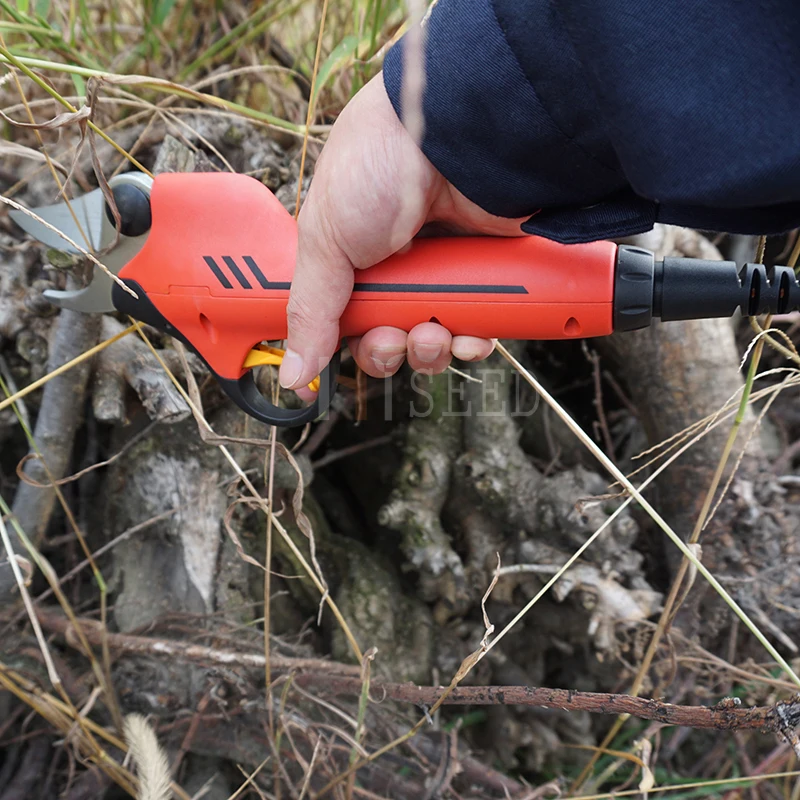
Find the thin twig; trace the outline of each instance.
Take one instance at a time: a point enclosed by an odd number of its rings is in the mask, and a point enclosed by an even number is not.
[[[750,729],[776,733],[800,725],[800,698],[764,707],[742,707],[734,702],[723,702],[715,706],[683,706],[627,695],[512,685],[508,686],[458,686],[448,691],[448,687],[420,686],[410,683],[387,683],[372,681],[371,692],[377,696],[421,706],[430,706],[442,699],[442,705],[463,705],[490,706],[513,705],[614,715],[625,714],[670,725],[719,730]],[[364,686],[360,678],[347,678],[336,675],[319,675],[309,672],[294,677],[294,682],[301,686],[312,686],[323,694],[359,696]]]
[[[602,378],[600,364],[600,356],[594,351],[590,351],[584,340],[582,345],[585,356],[592,366],[594,388],[595,392],[594,403],[598,419],[599,426],[602,436],[603,443],[610,457],[614,458],[614,450],[612,438],[609,429],[604,407],[602,387]]]
[[[181,641],[122,634],[107,633],[108,645],[111,650],[118,652],[160,655],[176,659],[264,670],[266,661],[263,653],[228,651]],[[271,666],[275,671],[284,672],[308,670],[324,673],[359,676],[360,671],[358,665],[347,665],[310,658],[306,659],[280,656],[271,654]],[[65,637],[68,644],[72,643],[71,633],[76,627],[63,615],[44,609],[37,609],[35,613],[43,628]],[[99,645],[102,641],[101,627],[95,620],[77,619],[80,631],[90,644]]]
[[[326,454],[319,459],[312,462],[312,467],[316,470],[323,468],[340,459],[363,452],[365,450],[391,443],[392,435],[384,435],[362,442],[357,443]]]

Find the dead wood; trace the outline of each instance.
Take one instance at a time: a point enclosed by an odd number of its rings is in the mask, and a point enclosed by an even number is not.
[[[168,134],[164,138],[157,155],[152,171],[154,175],[167,172],[195,172],[197,161],[196,153],[173,136]]]
[[[516,539],[507,535],[499,541],[506,547],[515,544],[515,549],[502,552],[504,564],[557,563],[562,552],[566,556],[579,546],[607,519],[614,502],[581,502],[605,493],[606,483],[599,475],[579,465],[550,475],[544,475],[537,470],[519,443],[521,430],[516,421],[541,413],[541,408],[519,398],[512,369],[498,353],[471,371],[482,383],[469,382],[464,385],[463,393],[471,413],[463,418],[464,450],[454,468],[453,496],[448,510],[459,513],[453,506],[460,504],[462,515],[468,509],[477,511],[499,523],[502,530],[518,532]],[[632,546],[639,529],[630,515],[623,512],[614,522],[610,534],[597,541],[584,557],[599,565],[609,562],[621,574],[639,575],[641,561]],[[494,569],[498,540],[490,553],[483,551]],[[477,548],[481,545],[470,541],[472,547]]]
[[[609,350],[640,414],[651,442],[655,444],[721,408],[743,386],[743,377],[739,367],[741,356],[736,345],[732,322],[726,318],[656,324],[645,330],[613,336],[607,340]],[[724,425],[710,432],[659,480],[663,496],[662,500],[677,526],[690,532],[703,500],[702,481],[710,481],[709,471],[715,469],[728,432],[728,426]],[[643,244],[654,249],[657,258],[675,255],[719,259],[721,255],[708,241],[694,231],[660,227],[642,237]],[[757,437],[750,445],[751,459],[763,456]]]
[[[187,407],[146,346],[129,342],[139,366],[125,365],[121,372],[133,384],[151,415],[166,415],[174,424],[155,432],[134,447],[123,462],[112,466],[108,484],[116,490],[105,509],[106,526],[113,534],[181,506],[180,512],[160,523],[135,540],[125,540],[113,551],[114,569],[117,578],[115,620],[121,630],[130,631],[146,625],[167,612],[205,614],[214,611],[218,600],[232,594],[234,603],[241,604],[242,565],[223,543],[222,519],[229,501],[219,479],[229,469],[217,448],[206,446],[198,436],[196,423],[183,415]],[[208,161],[172,136],[166,136],[153,169],[154,174],[204,168]],[[121,412],[119,373],[111,364],[109,387],[102,402],[112,417]],[[166,357],[169,366],[177,366],[174,352]]]
[[[0,233],[0,251],[2,255],[2,269],[0,269],[0,337],[13,341],[17,335],[25,326],[24,300],[28,290],[28,271],[34,252],[30,247],[22,247],[10,236]]]
[[[261,653],[227,651],[177,641],[109,633],[106,639],[115,659],[115,677],[123,698],[134,708],[153,712],[163,720],[158,733],[187,752],[206,757],[224,758],[253,767],[260,763],[270,746],[264,730],[264,694],[258,684],[262,678],[264,662]],[[359,772],[362,782],[373,791],[391,792],[391,797],[417,797],[428,783],[425,771],[413,753],[420,752],[433,778],[437,765],[450,761],[473,787],[482,787],[484,793],[517,793],[523,786],[470,756],[467,749],[449,736],[432,733],[415,739],[410,757],[394,752]],[[350,748],[336,743],[335,728],[321,726],[317,707],[294,694],[291,704],[279,700],[280,689],[275,698],[276,709],[299,751],[309,758],[317,728],[333,730],[334,735],[319,776],[317,787],[346,767]],[[271,661],[274,674],[284,674],[292,689],[299,676],[307,672],[315,675],[315,688],[322,676],[349,678],[360,684],[360,667],[310,658],[291,658],[273,655]],[[67,644],[80,649],[69,621],[59,613],[48,609],[38,612],[44,629],[62,637]],[[385,715],[380,705],[370,705],[370,732],[390,726],[385,735],[394,737],[403,732],[402,724]],[[101,626],[93,620],[79,620],[83,632],[93,645],[99,646],[102,640]],[[194,706],[199,691],[212,700],[210,704],[201,699],[192,718],[179,713],[173,722],[167,721],[179,711]],[[143,705],[139,685],[146,685],[157,701],[155,705]],[[287,752],[284,767],[293,776],[303,767]],[[401,781],[396,772],[405,769],[409,776]],[[184,681],[188,673],[193,673],[189,682]]]
[[[189,416],[190,409],[148,346],[135,334],[124,337],[102,351],[98,356],[92,395],[93,413],[97,420],[105,423],[120,422],[126,420],[126,387],[130,386],[135,391],[151,419],[158,422],[175,423]],[[124,326],[111,316],[104,316],[102,320],[102,338],[107,339],[122,331]],[[174,351],[164,350],[161,356],[173,374],[181,375],[180,360]]]
[[[626,714],[670,725],[719,730],[758,730],[762,732],[777,733],[791,741],[796,727],[800,724],[800,697],[771,706],[742,708],[738,700],[726,699],[714,706],[684,706],[625,695],[524,686],[500,686],[458,687],[448,692],[447,687],[423,686],[382,682],[373,680],[370,689],[373,698],[382,698],[429,707],[446,693],[445,705],[511,705],[611,715]],[[132,655],[146,655],[160,659],[174,659],[234,669],[263,669],[265,659],[261,654],[230,651],[169,640],[107,633],[108,645],[114,653]],[[290,681],[302,687],[311,687],[325,695],[360,696],[363,686],[357,667],[319,660],[272,656],[272,668],[277,673],[291,673]],[[64,637],[68,644],[79,647],[71,631],[71,623],[60,614],[42,610],[37,613],[43,627]],[[100,645],[103,636],[100,624],[82,619],[79,623],[91,644]]]
[[[351,749],[350,743],[334,735],[321,736],[330,725],[321,726],[292,709],[282,715],[283,736],[291,740],[291,746],[281,753],[280,765],[267,768],[279,771],[290,795],[299,798],[315,745],[319,741],[321,753],[316,760],[309,782],[310,791],[316,793],[329,781],[346,768]],[[238,709],[222,713],[202,715],[192,742],[192,752],[201,757],[222,758],[254,770],[274,748],[265,727],[264,713],[253,714]],[[416,758],[394,751],[358,770],[359,785],[373,796],[390,797],[399,800],[418,800],[425,795],[425,779],[435,771],[435,764],[427,768]],[[491,775],[483,786],[480,772],[473,769],[474,784],[481,797],[506,796],[501,789],[498,793]],[[184,718],[173,723],[160,726],[160,732],[175,732],[170,741],[181,741],[190,722]],[[431,753],[436,760],[441,758],[441,747]],[[517,783],[509,781],[510,788]]]
[[[241,652],[191,644],[185,641],[112,633],[106,633],[105,638],[111,650],[121,654],[135,654],[224,666],[263,670],[265,663],[263,652]],[[294,658],[273,654],[270,660],[271,668],[275,673],[311,670],[315,672],[357,676],[360,670],[357,666],[311,658]],[[75,636],[72,623],[64,616],[51,610],[37,609],[37,616],[44,629],[62,635],[68,644],[80,650],[80,644]],[[89,644],[100,646],[104,640],[102,628],[95,620],[78,620]]]
[[[379,512],[379,523],[400,534],[400,545],[407,560],[419,573],[421,597],[427,601],[444,600],[453,613],[463,612],[469,603],[463,563],[453,548],[449,534],[443,526],[441,516],[450,488],[452,466],[461,448],[461,417],[449,411],[451,399],[448,395],[449,374],[437,376],[414,376],[420,395],[415,401],[414,417],[409,424],[403,455],[403,464],[395,478],[395,487],[388,501]]]
[[[682,322],[657,323],[646,329],[612,336],[598,345],[611,358],[630,392],[651,444],[656,444],[720,409],[744,385],[739,366],[740,358],[731,321],[725,318]],[[704,490],[710,483],[729,429],[729,425],[720,425],[692,448],[659,479],[659,505],[669,522],[688,537],[704,500]],[[697,232],[660,226],[652,232],[636,238],[641,244],[654,250],[657,258],[674,255],[720,259],[720,253]],[[750,456],[744,465],[745,469],[761,456],[760,442],[757,437],[750,445]]]
[[[454,735],[425,730],[403,749],[398,748],[367,764],[358,771],[359,784],[373,793],[399,800],[438,796],[425,791],[443,785],[442,774],[452,769],[455,787],[481,798],[519,796],[525,790],[522,783],[484,764]],[[228,759],[252,768],[259,765],[271,748],[264,724],[264,710],[253,713],[251,703],[244,707],[225,700],[221,713],[202,713],[191,740],[192,752],[199,756]],[[281,773],[301,783],[315,745],[321,735],[322,754],[317,760],[309,788],[316,791],[347,767],[352,745],[338,736],[335,716],[322,723],[307,705],[283,710],[280,716],[285,734],[292,738],[292,749],[282,753]],[[401,735],[406,729],[402,720],[392,721],[385,715],[378,717],[377,704],[370,704],[367,712],[370,730],[378,729],[387,739]],[[159,733],[176,743],[184,740],[193,720],[184,715],[159,726]],[[378,749],[366,743],[365,753]]]
[[[113,570],[101,561],[111,592],[112,681],[125,709],[150,713],[194,791],[218,766],[234,789],[235,763],[251,771],[270,754],[279,757],[262,772],[264,788],[279,774],[282,795],[297,797],[318,744],[307,796],[348,767],[362,684],[340,629],[327,613],[316,627],[319,594],[283,543],[273,542],[272,673],[281,676],[271,697],[264,690],[264,654],[254,630],[263,604],[264,517],[239,496],[228,465],[212,445],[224,441],[263,493],[267,431],[229,406],[210,378],[199,382],[205,412],[222,438],[201,437],[169,380],[141,341],[132,335],[96,358],[91,397],[95,425],[85,425],[87,460],[99,462],[92,486],[77,484],[82,496],[98,497],[86,525],[89,545],[97,554],[113,551]],[[499,628],[507,623],[615,508],[604,477],[582,466],[581,451],[555,418],[519,405],[514,377],[504,360],[494,359],[474,369],[480,384],[450,374],[432,379],[412,378],[415,414],[403,409],[399,426],[349,413],[355,396],[344,386],[333,418],[305,440],[303,511],[314,527],[317,554],[332,594],[362,647],[378,646],[370,694],[377,702],[367,704],[362,745],[369,754],[397,736],[442,694],[439,675],[446,681],[485,633],[479,603],[501,554],[504,571],[488,603],[489,618]],[[792,739],[797,701],[768,705],[783,682],[762,682],[702,650],[675,661],[689,673],[663,704],[612,693],[625,684],[669,576],[649,550],[648,532],[627,512],[620,517],[469,677],[475,685],[457,688],[447,703],[485,707],[486,721],[446,732],[430,729],[359,771],[359,785],[375,795],[408,798],[532,796],[520,783],[486,766],[490,762],[534,780],[546,769],[561,773],[572,756],[564,744],[596,745],[599,714],[630,714],[659,724],[778,732]],[[642,421],[654,442],[710,411],[740,384],[728,321],[635,333],[618,346],[590,343],[602,356],[594,371],[577,349],[580,365],[561,358],[557,345],[516,347],[555,390],[574,383],[564,403],[582,419],[603,416],[600,432],[623,460],[619,420],[643,440]],[[705,563],[736,580],[732,589],[764,629],[790,649],[793,623],[777,606],[796,607],[792,541],[797,513],[784,515],[758,477],[759,461],[750,459],[708,535]],[[204,170],[210,164],[256,175],[293,211],[299,159],[253,126],[199,113],[182,117],[187,127],[160,115],[134,151],[144,162],[158,172]],[[52,319],[41,297],[43,267],[37,249],[8,238],[10,247],[0,274],[0,327],[8,373],[22,385],[43,374]],[[720,438],[709,437],[664,478],[656,503],[686,535],[719,452]],[[52,650],[75,676],[87,666],[68,621],[48,606],[40,614]],[[274,500],[284,526],[304,553],[309,544],[290,507],[297,478],[279,457]],[[747,685],[749,707],[693,705],[718,687],[715,676]],[[59,575],[71,580],[83,568],[63,529],[47,550]],[[14,417],[0,419],[1,448],[17,462],[25,452]],[[97,595],[87,576],[66,586],[71,601],[90,614]],[[85,772],[65,795],[72,800],[105,791]],[[64,684],[79,708],[91,695],[91,678],[79,677]],[[706,240],[689,233],[672,247],[707,257]],[[34,647],[6,643],[11,654],[27,655],[39,680],[44,676]],[[81,619],[83,632],[98,651],[104,636],[95,621]],[[131,387],[151,418],[178,424],[145,429]],[[374,382],[360,398],[371,410],[382,387]],[[727,661],[742,664],[739,639],[732,636]],[[28,202],[52,202],[39,179]],[[605,415],[591,408],[593,396],[618,405]],[[406,370],[392,387],[406,398],[410,376]],[[160,353],[176,375],[178,365],[168,344]],[[102,720],[107,711],[99,701],[86,715]],[[104,318],[104,336],[120,329],[116,320]],[[578,686],[588,692],[548,689],[542,685]],[[283,737],[279,756],[269,718]],[[682,627],[671,640],[682,647],[688,631]],[[104,150],[100,158],[116,167],[117,156]],[[401,450],[370,447],[402,440]],[[31,419],[38,413],[35,394],[28,403]],[[280,435],[287,446],[297,441],[294,432]],[[657,670],[671,662],[659,652]],[[334,698],[324,706],[312,693]]]
[[[241,577],[226,574],[226,567],[240,566],[232,547],[223,547],[224,526],[222,521],[230,501],[222,481],[230,474],[226,462],[217,448],[206,446],[197,435],[197,426],[192,418],[172,425],[159,427],[130,448],[125,459],[112,464],[108,477],[109,501],[105,507],[105,528],[113,536],[157,516],[161,520],[138,535],[120,542],[113,551],[115,605],[114,620],[123,633],[143,627],[167,613],[206,614],[215,611],[220,594],[241,585]],[[233,599],[233,605],[242,604],[244,597]]]
[[[514,390],[513,371],[496,352],[487,361],[471,368],[470,373],[480,382],[470,381],[464,383],[465,408],[470,412],[463,418],[465,449],[458,462],[457,471],[467,490],[473,492],[487,512],[513,528],[532,530],[536,525],[538,504],[543,478],[519,444],[520,429],[514,420],[516,416],[522,420],[531,409],[517,404]]]
[[[38,483],[48,483],[48,476],[42,464],[46,464],[51,476],[58,480],[66,475],[72,453],[74,438],[82,419],[81,411],[91,366],[89,362],[84,362],[48,382],[45,387],[33,434],[42,459],[30,460],[25,466],[25,473]],[[53,326],[49,348],[48,369],[52,370],[71,360],[96,344],[99,330],[99,319],[95,316],[63,309]],[[18,487],[12,507],[13,512],[22,528],[34,542],[38,542],[44,534],[50,520],[55,500],[55,491],[51,488],[38,488],[23,482]]]

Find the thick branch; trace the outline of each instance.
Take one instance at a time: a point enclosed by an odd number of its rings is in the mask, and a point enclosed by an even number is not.
[[[90,362],[84,362],[48,382],[45,386],[34,432],[35,440],[52,477],[59,479],[66,476],[75,436],[82,418],[81,414],[90,367]],[[96,344],[100,322],[95,316],[63,309],[52,328],[48,369],[52,370],[68,362]],[[56,496],[52,488],[39,488],[22,482],[17,489],[12,510],[22,528],[33,542],[38,542],[43,535],[51,517]],[[38,482],[49,483],[48,477],[40,460],[26,463],[25,473]]]
[[[125,418],[125,384],[130,385],[136,392],[151,419],[159,422],[174,423],[186,418],[190,412],[187,404],[175,388],[171,380],[147,345],[138,336],[128,336],[118,341],[99,355],[95,375],[95,384],[92,396],[93,409],[96,419],[103,422],[122,422]],[[102,338],[107,339],[122,331],[123,327],[118,321],[105,315],[102,319]],[[173,372],[179,371],[177,354],[170,350],[163,350],[161,356]]]

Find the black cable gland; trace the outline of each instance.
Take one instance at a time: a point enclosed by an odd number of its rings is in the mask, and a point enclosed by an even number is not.
[[[653,253],[647,249],[631,246],[619,245],[617,255],[614,295],[614,331],[627,331],[648,327],[652,322],[655,278],[655,266]]]

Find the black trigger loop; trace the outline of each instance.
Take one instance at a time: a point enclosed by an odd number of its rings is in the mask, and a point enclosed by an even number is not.
[[[242,409],[251,416],[265,423],[282,427],[296,427],[304,425],[315,420],[327,411],[335,393],[341,352],[337,351],[329,363],[320,374],[320,384],[319,391],[314,401],[308,406],[297,409],[288,409],[274,405],[260,393],[254,379],[253,370],[249,370],[237,380],[216,377],[224,392]]]

